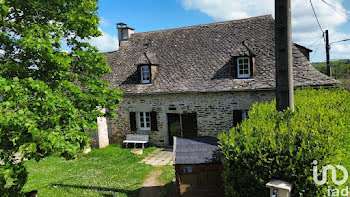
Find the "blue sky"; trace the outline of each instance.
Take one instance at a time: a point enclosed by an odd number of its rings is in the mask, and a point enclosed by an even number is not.
[[[273,14],[274,10],[274,0],[128,0],[124,1],[108,0],[100,0],[98,4],[99,7],[98,14],[101,19],[100,29],[103,33],[102,37],[91,40],[92,44],[97,46],[102,51],[107,51],[116,50],[118,46],[117,37],[116,23],[123,22],[134,28],[136,32],[141,32],[165,29],[208,23],[219,21],[237,19],[267,14]],[[325,58],[324,44],[321,38],[322,33],[318,26],[310,5],[309,0],[293,0],[292,5],[293,41],[311,48],[314,52],[311,56],[313,61],[323,61]],[[315,9],[323,29],[329,29],[330,33],[330,40],[333,41],[350,38],[350,20],[333,10],[321,0],[312,0]],[[331,59],[350,58],[350,42],[344,42],[332,46],[331,55]],[[347,12],[350,19],[350,1],[346,0],[326,0],[329,4],[333,5],[338,12],[342,11]]]

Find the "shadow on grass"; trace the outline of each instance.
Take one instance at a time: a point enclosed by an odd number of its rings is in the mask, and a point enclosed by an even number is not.
[[[142,187],[140,190],[139,197],[180,197],[180,196],[176,188],[176,183],[174,182],[170,182],[172,183],[167,183],[166,185],[160,186]]]
[[[128,190],[112,188],[101,187],[93,186],[72,185],[61,184],[51,184],[52,187],[65,188],[69,188],[84,189],[99,192],[104,192],[121,193],[125,194],[129,197],[134,196],[138,196],[139,190]],[[108,197],[114,196],[115,195],[109,194],[103,194],[103,196]]]
[[[138,197],[136,196],[143,197],[177,197],[179,196],[176,191],[174,183],[170,183],[163,186],[142,187],[136,190],[128,190],[112,188],[101,187],[91,186],[73,185],[59,184],[51,184],[52,187],[65,188],[69,188],[84,189],[99,192],[110,192],[113,194],[102,194],[102,196],[107,197],[112,197],[116,195],[118,196],[117,192],[118,193],[122,193],[125,194],[129,197]],[[115,195],[112,193],[116,193]]]

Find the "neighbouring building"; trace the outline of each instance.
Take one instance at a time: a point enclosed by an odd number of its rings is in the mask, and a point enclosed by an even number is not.
[[[121,142],[127,134],[133,133],[150,135],[150,142],[154,145],[172,145],[174,136],[189,138],[199,136],[216,136],[221,132],[227,131],[248,116],[247,111],[254,102],[271,101],[275,96],[275,22],[271,15],[257,17],[157,31],[138,33],[134,33],[134,29],[122,23],[117,24],[119,33],[120,47],[117,51],[105,53],[108,63],[112,70],[105,78],[110,84],[112,88],[119,88],[124,92],[123,101],[118,105],[117,118],[108,120],[108,134],[111,142]],[[308,60],[308,49],[299,45],[293,45],[293,51],[294,63],[293,67],[294,83],[295,88],[307,86],[315,87],[324,86],[332,86],[338,82],[322,74],[312,67]]]

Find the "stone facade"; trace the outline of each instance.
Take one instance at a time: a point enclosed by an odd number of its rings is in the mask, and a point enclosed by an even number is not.
[[[108,120],[108,124],[109,136],[112,142],[121,143],[125,138],[126,134],[134,133],[141,134],[146,134],[150,135],[150,143],[153,145],[163,146],[168,145],[169,139],[167,124],[167,113],[177,113],[181,114],[186,113],[197,113],[197,120],[198,136],[216,136],[221,132],[227,131],[233,127],[233,110],[247,110],[254,102],[261,101],[259,102],[274,100],[274,91],[252,91],[250,92],[230,92],[200,93],[152,94],[134,95],[125,95],[123,101],[118,105],[117,118]],[[130,128],[129,112],[148,112],[151,111],[157,111],[157,119],[158,131],[140,131],[132,132]],[[169,110],[170,106],[175,106],[177,110]]]

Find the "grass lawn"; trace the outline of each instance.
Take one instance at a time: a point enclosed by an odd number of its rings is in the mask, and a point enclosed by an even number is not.
[[[169,192],[173,179],[175,179],[175,171],[174,166],[164,166],[160,168],[162,171],[162,173],[158,179],[158,181],[160,185],[164,185],[164,188],[162,193],[162,197],[166,197],[168,192]]]
[[[140,163],[137,163],[146,155],[155,149],[154,147],[146,148],[142,156],[130,155],[130,149],[121,149],[119,145],[112,145],[103,149],[94,149],[87,155],[76,160],[68,161],[57,156],[52,156],[44,159],[39,162],[33,161],[25,162],[29,173],[29,178],[24,188],[25,191],[38,190],[40,196],[44,197],[79,196],[138,196],[139,189],[150,171],[154,169],[152,166]]]

